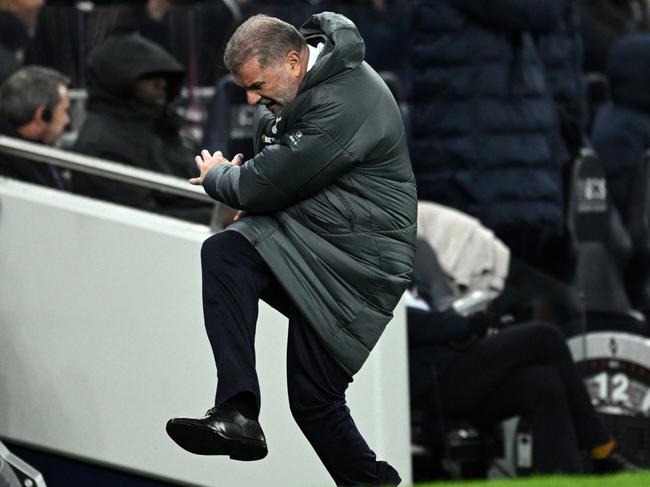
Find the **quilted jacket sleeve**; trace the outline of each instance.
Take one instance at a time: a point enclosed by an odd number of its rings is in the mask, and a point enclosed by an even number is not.
[[[255,213],[268,213],[286,208],[318,192],[335,181],[341,176],[353,168],[355,160],[333,136],[314,121],[305,122],[297,121],[288,132],[282,135],[278,143],[266,147],[240,167],[221,165],[215,167],[209,172],[204,181],[206,192],[215,199],[235,208]]]

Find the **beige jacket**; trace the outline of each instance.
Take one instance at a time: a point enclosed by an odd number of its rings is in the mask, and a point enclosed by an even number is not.
[[[437,256],[442,269],[449,278],[453,290],[459,296],[478,290],[499,292],[503,290],[508,272],[510,257],[510,251],[489,229],[485,227],[475,218],[451,208],[430,202],[418,201],[417,237],[427,242]]]

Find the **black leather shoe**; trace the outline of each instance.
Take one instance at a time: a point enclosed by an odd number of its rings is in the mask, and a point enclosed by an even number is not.
[[[209,410],[204,418],[174,418],[168,421],[166,428],[168,435],[180,446],[189,452],[201,455],[227,455],[232,459],[244,461],[258,460],[264,458],[268,452],[265,438],[259,422],[245,418],[233,405],[223,404]]]

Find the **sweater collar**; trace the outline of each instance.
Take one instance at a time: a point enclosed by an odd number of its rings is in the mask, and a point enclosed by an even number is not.
[[[310,71],[315,64],[322,51],[324,47],[324,42],[319,42],[316,47],[308,44],[309,52],[309,57],[307,69],[307,72]]]

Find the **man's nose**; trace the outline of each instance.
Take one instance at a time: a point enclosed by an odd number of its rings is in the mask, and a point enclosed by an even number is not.
[[[261,99],[261,95],[253,91],[248,91],[246,92],[247,98],[247,103],[253,105],[258,103]]]

